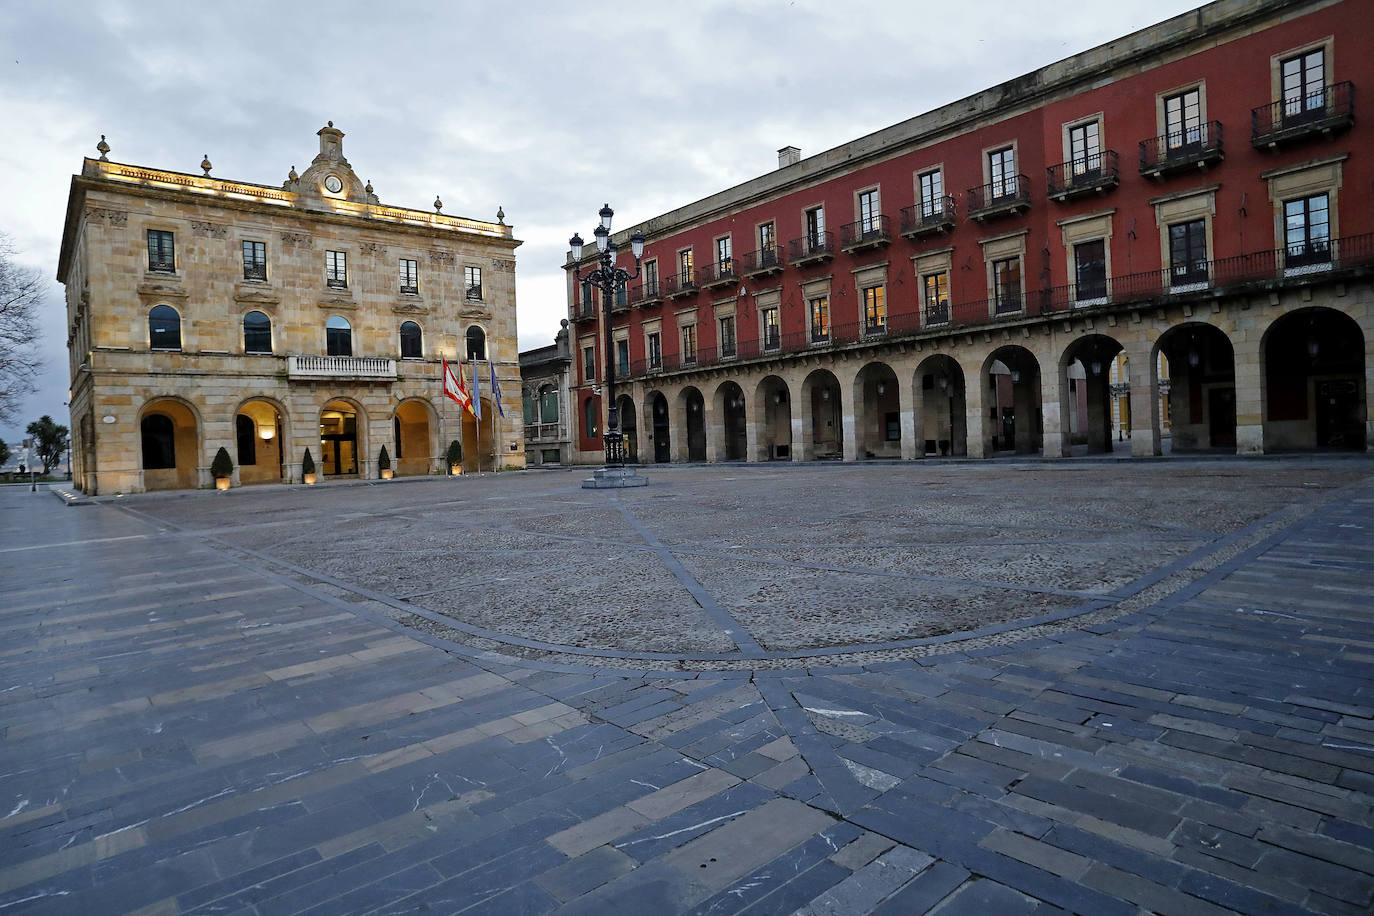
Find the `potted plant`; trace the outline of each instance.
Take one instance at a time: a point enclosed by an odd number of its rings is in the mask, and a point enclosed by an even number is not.
[[[233,464],[228,451],[222,446],[215,455],[210,468],[218,490],[226,490],[230,488],[232,480]]]
[[[315,464],[311,455],[309,448],[306,448],[301,466],[302,473],[304,482],[308,485],[314,485],[316,482],[316,475]]]
[[[448,446],[445,457],[451,474],[456,476],[462,474],[462,448],[461,443],[457,440],[452,440]]]
[[[384,444],[380,450],[378,462],[378,466],[381,478],[385,480],[392,480],[393,472],[391,466],[391,460]]]

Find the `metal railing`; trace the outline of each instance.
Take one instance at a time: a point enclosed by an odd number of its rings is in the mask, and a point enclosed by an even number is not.
[[[696,280],[695,272],[684,271],[670,275],[662,281],[663,292],[665,296],[670,297],[695,293],[699,289]]]
[[[1161,174],[1221,159],[1224,155],[1222,123],[1214,120],[1144,140],[1139,142],[1140,174]]]
[[[148,269],[150,272],[167,273],[175,273],[175,269],[174,260],[162,258],[156,258],[150,255],[148,263]]]
[[[1310,134],[1343,129],[1354,123],[1354,85],[1346,81],[1322,87],[1295,98],[1289,98],[1253,108],[1251,117],[1252,143],[1257,146],[1269,146],[1304,137]]]
[[[345,279],[331,277],[327,279],[326,283],[328,288],[337,289],[347,289],[347,283]]]
[[[900,233],[906,237],[951,230],[955,224],[955,202],[952,195],[945,195],[900,210]]]
[[[1063,198],[1110,188],[1119,185],[1118,154],[1113,149],[1101,152],[1048,167],[1048,193],[1051,198]]]
[[[882,214],[843,225],[840,230],[841,247],[846,249],[885,244],[891,240],[890,217]]]
[[[267,277],[266,263],[248,263],[244,265],[244,280],[250,280],[265,281]]]
[[[833,257],[835,249],[833,235],[828,229],[817,233],[810,233],[802,237],[789,241],[789,260],[794,263],[821,260]]]
[[[783,270],[784,266],[780,253],[776,245],[766,248],[747,253],[739,258],[738,271],[745,276],[761,273],[769,273]]]
[[[662,297],[659,280],[655,278],[646,280],[630,288],[629,293],[629,301],[633,304],[643,304],[660,301]]]
[[[888,314],[878,330],[860,321],[831,323],[823,334],[808,328],[778,334],[776,350],[770,346],[772,338],[736,341],[733,359],[747,359],[771,353],[800,353],[814,348],[855,344],[879,332],[889,339],[937,328],[942,331],[1036,317],[1077,308],[1101,308],[1195,294],[1212,299],[1219,293],[1253,284],[1266,288],[1280,280],[1346,269],[1374,267],[1374,232],[1340,239],[1320,240],[1225,258],[1108,277],[1104,288],[1100,280],[1083,289],[1074,283],[1034,290],[1022,290],[1018,295],[950,302]],[[710,367],[731,356],[710,347],[700,347],[687,359],[678,354],[662,354],[662,371]],[[647,365],[641,360],[630,364],[630,376],[643,375]]]
[[[707,264],[697,269],[697,284],[704,288],[709,288],[733,282],[738,278],[733,257],[722,261]]]
[[[968,190],[969,216],[975,218],[1011,211],[1029,206],[1030,202],[1030,180],[1023,174],[1018,174],[972,188]]]
[[[558,440],[566,438],[559,423],[541,423],[539,424],[530,424],[525,426],[524,438],[531,441],[546,440]]]

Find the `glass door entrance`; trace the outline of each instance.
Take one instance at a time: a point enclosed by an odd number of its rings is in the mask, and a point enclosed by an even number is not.
[[[356,458],[357,452],[356,413],[341,410],[327,409],[321,413],[320,427],[321,435],[321,471],[328,476],[353,475],[358,473]]]

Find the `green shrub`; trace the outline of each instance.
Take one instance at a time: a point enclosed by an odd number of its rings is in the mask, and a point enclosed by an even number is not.
[[[448,446],[446,453],[446,461],[449,466],[461,463],[463,458],[461,443],[457,440],[452,440]]]
[[[391,461],[385,445],[383,445],[380,450],[378,465],[379,470],[389,470],[391,467]]]
[[[314,474],[316,470],[315,464],[309,449],[306,447],[301,467],[303,474]]]
[[[228,478],[232,476],[233,468],[233,463],[226,449],[222,446],[216,454],[211,465],[211,473],[214,478]]]

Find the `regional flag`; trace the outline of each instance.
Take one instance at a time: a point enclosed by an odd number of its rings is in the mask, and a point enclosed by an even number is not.
[[[480,378],[477,368],[475,357],[472,364],[473,383],[473,387],[470,407],[476,420],[480,421],[482,418],[482,411],[480,393]]]
[[[442,367],[443,375],[443,393],[462,407],[471,411],[471,399],[461,379],[461,375],[456,375],[444,358]],[[458,362],[459,372],[461,374],[461,361]]]
[[[501,418],[505,417],[504,410],[501,398],[501,392],[495,368],[494,361],[489,360],[490,372],[490,385],[495,405]]]

